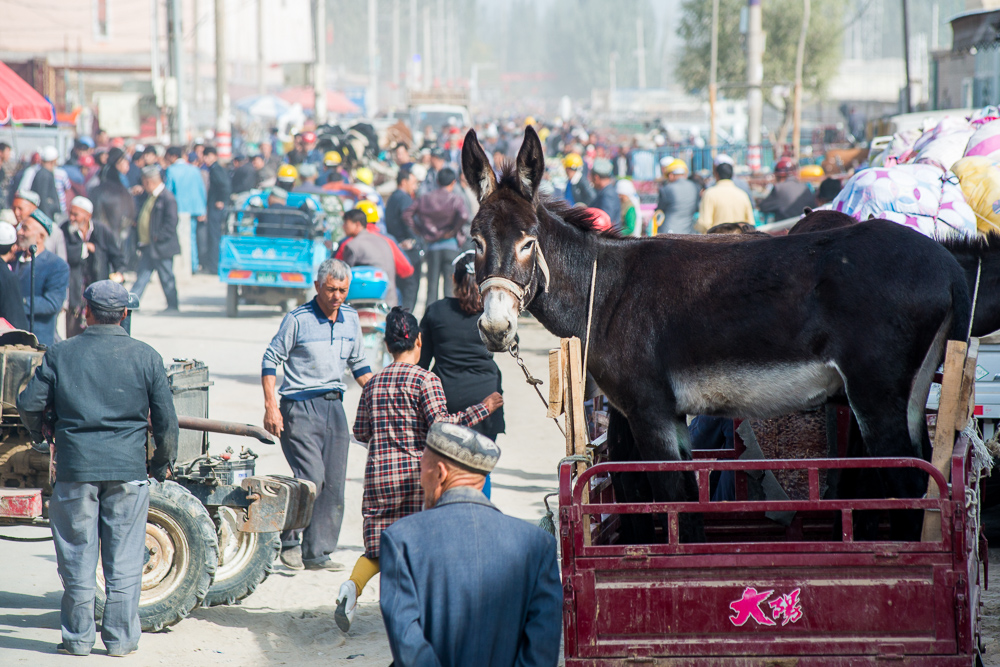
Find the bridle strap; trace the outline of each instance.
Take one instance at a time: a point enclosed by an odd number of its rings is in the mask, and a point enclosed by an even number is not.
[[[509,291],[517,300],[519,304],[519,309],[523,311],[527,305],[526,301],[528,285],[522,286],[507,278],[500,276],[490,276],[479,285],[480,294],[485,294],[486,290],[496,287]],[[545,281],[543,291],[547,292],[549,280],[549,269],[540,248],[537,244],[533,255],[532,278],[535,274],[535,269],[541,270]]]
[[[493,276],[488,278],[480,284],[479,289],[482,295],[485,291],[493,287],[498,287],[506,290],[512,293],[519,302],[522,302],[527,289],[507,278],[497,276]]]

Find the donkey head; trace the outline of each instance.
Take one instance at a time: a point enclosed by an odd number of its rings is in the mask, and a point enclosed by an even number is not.
[[[539,244],[540,225],[536,211],[536,195],[545,170],[542,145],[534,129],[528,126],[514,166],[505,164],[498,180],[473,129],[465,137],[462,154],[463,172],[479,199],[481,206],[471,225],[471,234],[476,250],[476,275],[483,298],[484,311],[478,322],[481,336],[488,348],[495,352],[508,350],[515,340],[518,313],[530,304],[540,289],[545,287],[547,269]]]

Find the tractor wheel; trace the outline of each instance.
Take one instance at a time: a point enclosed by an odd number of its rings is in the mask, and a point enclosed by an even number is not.
[[[142,631],[156,632],[181,620],[202,603],[210,587],[219,562],[219,551],[214,524],[206,508],[185,487],[170,481],[151,485],[148,517],[146,527],[146,557],[143,569],[139,613]],[[102,618],[106,598],[103,570],[99,562],[97,574],[96,618]]]
[[[219,562],[213,582],[202,605],[208,607],[225,604],[236,604],[251,594],[269,575],[280,549],[280,541],[278,532],[264,533],[241,532],[239,528],[247,516],[245,510],[238,508],[220,507],[216,517],[219,552]]]
[[[234,318],[238,317],[239,303],[239,287],[236,285],[228,285],[226,300],[226,313],[227,317]]]

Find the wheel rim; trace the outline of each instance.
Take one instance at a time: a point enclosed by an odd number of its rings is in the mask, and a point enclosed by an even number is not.
[[[190,548],[182,527],[169,515],[154,507],[150,507],[146,524],[145,557],[141,586],[140,605],[154,604],[167,597],[175,590],[184,579],[190,564]],[[97,585],[100,590],[106,589],[102,563],[99,558],[97,573]]]
[[[256,549],[259,537],[257,533],[241,532],[239,528],[243,521],[243,511],[238,513],[229,507],[220,507],[218,512],[219,520],[218,530],[219,552],[219,564],[214,580],[215,584],[224,581],[241,571],[252,558]]]

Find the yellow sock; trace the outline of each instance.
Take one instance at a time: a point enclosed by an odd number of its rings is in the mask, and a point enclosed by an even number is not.
[[[359,598],[365,585],[380,571],[378,559],[370,559],[362,555],[356,563],[349,579],[355,583],[357,590],[357,594]]]

